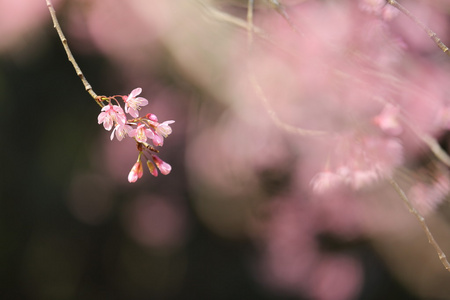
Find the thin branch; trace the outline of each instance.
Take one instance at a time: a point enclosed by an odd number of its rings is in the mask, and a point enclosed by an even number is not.
[[[253,33],[254,29],[253,22],[253,14],[254,4],[254,0],[248,0],[247,17],[247,35],[248,49],[250,53],[253,41]]]
[[[429,243],[433,246],[436,251],[441,262],[445,266],[446,270],[450,272],[450,264],[447,259],[445,254],[440,247],[434,238],[431,232],[426,223],[424,218],[414,207],[404,192],[398,184],[393,178],[388,178],[389,183],[391,184],[397,193],[406,205],[411,213],[414,215],[419,222],[427,237]]]
[[[387,0],[388,4],[398,9],[399,10],[409,18],[427,33],[428,35],[444,53],[450,56],[450,52],[448,47],[442,42],[435,32],[434,32],[427,26],[410,12],[410,11],[395,0]]]
[[[419,134],[419,138],[426,144],[437,158],[443,163],[447,166],[450,167],[450,158],[448,154],[444,151],[435,138],[427,134]]]
[[[254,72],[250,72],[249,77],[251,83],[254,89],[261,100],[264,106],[264,107],[274,123],[280,128],[290,133],[295,134],[302,136],[322,136],[328,134],[328,133],[324,131],[304,129],[284,123],[277,115],[275,111],[271,108],[269,102],[257,80],[253,73]]]
[[[328,134],[328,133],[324,131],[312,130],[305,129],[290,125],[285,123],[279,118],[274,110],[270,106],[269,101],[265,95],[263,90],[257,80],[252,68],[251,67],[249,62],[248,64],[249,79],[253,88],[262,102],[264,107],[274,123],[280,128],[290,133],[296,134],[302,136],[320,136]],[[248,0],[247,15],[247,39],[248,53],[250,54],[252,49],[253,41],[253,31],[254,33],[253,16],[254,0]]]
[[[290,17],[287,13],[284,6],[277,0],[266,0],[271,7],[276,10],[276,12],[282,16],[286,21],[291,28],[298,34],[302,36],[304,35],[297,27],[294,23]]]
[[[66,53],[68,57],[68,59],[72,64],[78,76],[81,80],[86,90],[96,102],[103,108],[103,104],[99,100],[100,97],[94,92],[92,87],[86,79],[72,54],[62,30],[57,18],[55,10],[50,0],[46,0],[47,6],[50,12],[53,21],[54,27],[56,30],[64,47]]]
[[[207,16],[211,18],[216,21],[223,22],[236,26],[243,29],[247,29],[247,22],[244,20],[240,18],[234,16],[228,13],[223,12],[216,8],[211,5],[208,5],[202,2],[199,2],[198,4],[200,8],[204,13]],[[254,32],[261,36],[265,33],[259,28],[255,27],[254,27]]]

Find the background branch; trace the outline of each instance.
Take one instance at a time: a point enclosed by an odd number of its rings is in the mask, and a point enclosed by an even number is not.
[[[450,264],[447,259],[445,254],[442,250],[439,245],[434,238],[431,232],[426,223],[424,218],[415,208],[409,200],[403,190],[393,178],[388,178],[389,182],[394,188],[397,193],[406,205],[411,213],[416,217],[426,234],[429,242],[435,249],[438,255],[441,262],[444,266],[446,270],[450,272]]]

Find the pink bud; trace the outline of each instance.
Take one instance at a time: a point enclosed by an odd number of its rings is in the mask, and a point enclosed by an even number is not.
[[[165,162],[155,155],[153,155],[152,158],[154,162],[162,174],[165,175],[169,174],[171,171],[171,166],[167,163]]]
[[[138,181],[136,180],[142,177],[143,173],[143,169],[141,161],[139,156],[138,160],[133,166],[128,176],[128,181],[131,183]]]
[[[150,114],[150,113],[146,115],[146,118],[154,122],[158,122],[158,119],[156,115],[152,114]]]
[[[151,174],[156,177],[158,176],[158,173],[156,168],[152,162],[148,160],[147,163],[147,165]]]

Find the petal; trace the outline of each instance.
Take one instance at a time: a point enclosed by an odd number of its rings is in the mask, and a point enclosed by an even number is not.
[[[118,114],[124,114],[124,112],[122,108],[123,107],[117,106],[119,105],[114,105],[113,108],[114,112]]]
[[[156,130],[158,134],[162,135],[162,136],[166,137],[172,133],[172,130],[170,126],[164,124],[160,124],[157,128]]]
[[[150,129],[145,129],[145,133],[148,138],[153,139],[155,135]]]
[[[156,146],[163,146],[163,142],[164,140],[162,136],[158,134],[155,134],[153,137],[153,144]]]
[[[117,131],[117,125],[112,132],[110,138],[112,141],[114,137],[114,133],[118,132]]]
[[[124,137],[124,134],[122,134],[123,129],[118,129],[116,132],[116,136],[117,140],[121,141]]]
[[[134,88],[136,89],[132,90],[133,91],[130,93],[128,98],[134,97],[133,98],[140,94],[142,91],[142,89],[140,88]]]
[[[139,117],[139,114],[137,110],[131,107],[129,107],[128,112],[132,117],[137,118]]]
[[[99,124],[103,123],[105,118],[107,114],[105,112],[101,112],[98,117],[98,124]]]
[[[147,139],[147,137],[144,130],[138,128],[136,132],[135,138],[138,142],[143,143],[145,143]]]
[[[106,117],[103,123],[105,129],[109,131],[109,129],[110,131],[113,125],[112,119],[108,117],[107,119]]]
[[[133,129],[128,132],[129,137],[134,137],[136,135],[137,131],[136,129]]]
[[[165,121],[160,124],[162,125],[165,124],[163,125],[168,125],[176,122],[173,120],[167,120],[169,121]]]
[[[148,104],[148,100],[147,99],[142,97],[138,97],[137,99],[136,97],[136,103],[140,106],[146,106]]]

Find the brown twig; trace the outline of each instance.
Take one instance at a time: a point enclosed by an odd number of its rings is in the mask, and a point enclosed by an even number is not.
[[[67,39],[65,37],[57,18],[55,10],[50,0],[46,0],[47,6],[50,12],[53,21],[54,27],[56,30],[64,47],[66,53],[68,57],[68,59],[72,64],[75,70],[77,75],[81,80],[86,90],[96,102],[102,107],[103,107],[102,101],[98,101],[101,97],[94,92],[92,87],[87,80],[81,70],[72,54],[72,53],[68,45]]]
[[[290,133],[302,136],[322,136],[328,134],[328,133],[324,131],[304,129],[284,123],[278,116],[274,110],[270,106],[269,100],[267,98],[255,75],[255,73],[249,62],[247,67],[249,75],[249,79],[253,89],[256,93],[259,98],[262,102],[264,107],[272,120],[276,126]],[[247,13],[247,41],[248,53],[250,54],[252,50],[253,42],[253,37],[254,29],[253,18],[254,0],[248,0]]]
[[[430,230],[427,225],[423,216],[417,211],[408,198],[402,189],[398,184],[393,178],[388,178],[389,183],[391,184],[397,193],[406,205],[411,213],[414,215],[419,222],[422,228],[426,234],[429,243],[433,246],[436,251],[441,262],[445,266],[446,270],[450,272],[450,264],[447,259],[445,254],[442,250],[439,245],[434,238]]]
[[[446,55],[450,56],[449,49],[432,30],[416,17],[406,8],[395,0],[387,0],[387,3],[396,8],[404,14],[420,27],[423,31],[424,30],[427,34]],[[407,122],[416,134],[430,149],[437,158],[443,163],[450,168],[450,156],[444,151],[436,140],[436,139],[429,135],[421,132],[411,124]]]
[[[406,8],[395,0],[387,0],[387,3],[401,11],[404,14],[409,18],[427,33],[428,35],[444,53],[450,56],[450,52],[448,47],[442,42],[435,32],[432,31],[432,30],[416,17]]]

